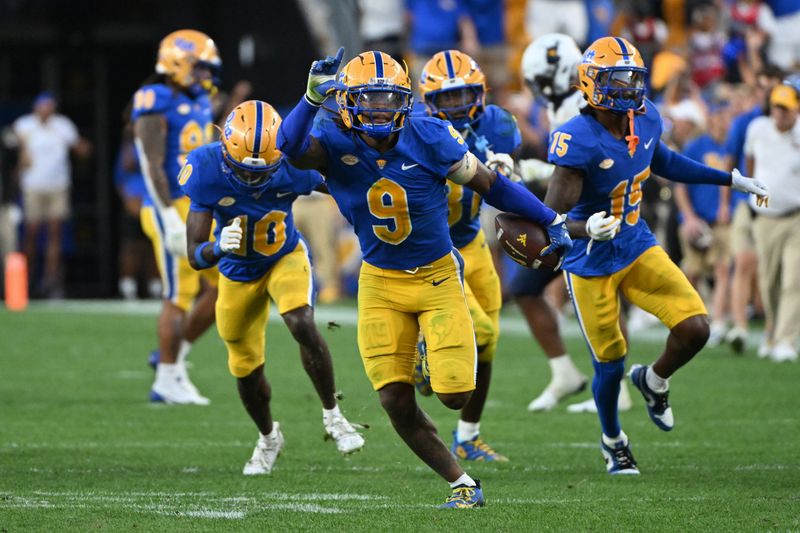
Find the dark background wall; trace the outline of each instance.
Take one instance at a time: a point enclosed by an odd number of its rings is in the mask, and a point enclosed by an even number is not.
[[[309,63],[316,57],[306,25],[294,0],[272,1],[243,0],[237,1],[116,0],[97,2],[82,0],[0,0],[0,129],[10,125],[16,117],[29,111],[33,97],[44,89],[54,91],[60,99],[60,111],[70,117],[95,147],[93,158],[73,167],[72,218],[66,249],[66,281],[68,296],[85,297],[109,296],[115,293],[119,202],[112,184],[112,168],[120,140],[123,109],[141,81],[153,72],[159,40],[169,32],[184,28],[198,29],[210,35],[218,45],[223,61],[223,91],[242,79],[248,79],[254,86],[252,97],[265,100],[282,110],[292,105],[303,93]],[[5,200],[13,200],[14,188],[9,182],[16,154],[4,149],[0,166],[5,186],[3,192]],[[241,50],[253,50],[252,62],[247,62],[248,54],[240,55]]]

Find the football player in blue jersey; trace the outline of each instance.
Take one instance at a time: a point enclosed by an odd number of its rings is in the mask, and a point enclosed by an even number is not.
[[[192,341],[198,337],[213,323],[217,273],[214,269],[202,277],[191,268],[187,260],[185,226],[189,203],[180,190],[177,177],[190,151],[210,141],[214,133],[209,93],[214,91],[221,63],[214,41],[203,33],[193,30],[179,30],[166,36],[160,43],[155,77],[147,81],[134,95],[132,117],[136,145],[148,193],[144,200],[140,215],[143,230],[152,242],[163,285],[163,305],[158,324],[160,358],[150,396],[152,401],[180,404],[209,404],[208,399],[200,395],[189,379],[185,363]]]
[[[702,165],[670,150],[661,140],[662,120],[654,104],[645,98],[646,69],[638,51],[627,40],[607,36],[594,42],[585,52],[579,67],[579,86],[588,104],[581,114],[555,130],[550,137],[549,160],[556,165],[545,201],[557,210],[569,210],[567,224],[576,239],[574,247],[564,260],[567,282],[580,325],[592,356],[595,373],[592,387],[602,430],[600,446],[609,474],[639,474],[639,470],[619,421],[617,404],[627,347],[619,326],[619,291],[632,303],[657,316],[670,330],[664,351],[650,366],[633,365],[629,376],[645,398],[650,419],[661,429],[669,432],[675,423],[668,398],[670,377],[705,345],[709,335],[708,317],[703,301],[677,266],[670,260],[640,216],[641,186],[651,173],[679,182],[725,185],[766,199],[767,189],[759,182],[742,176],[736,169],[731,174]]]
[[[464,283],[467,300],[475,331],[478,354],[476,386],[469,400],[461,411],[451,450],[458,457],[465,460],[508,461],[506,457],[498,453],[480,437],[480,421],[490,385],[492,365],[499,336],[499,316],[502,300],[500,281],[480,224],[479,211],[483,199],[471,189],[450,181],[446,185],[448,204],[448,222],[452,241],[464,260]],[[512,175],[514,159],[521,143],[521,134],[512,115],[500,107],[484,103],[487,90],[485,77],[478,64],[468,55],[457,50],[448,50],[436,53],[424,66],[418,87],[428,115],[448,121],[460,132],[470,151],[490,168],[501,167],[506,175]],[[430,389],[423,341],[419,347],[420,359],[415,368],[416,387],[424,394]]]
[[[378,50],[361,53],[350,61],[335,78],[344,52],[341,48],[336,56],[313,63],[305,96],[284,120],[279,133],[279,147],[297,167],[323,170],[329,191],[358,236],[364,260],[359,277],[358,310],[358,345],[367,374],[397,433],[418,456],[452,486],[445,508],[479,507],[484,501],[480,484],[467,475],[439,437],[432,422],[416,403],[414,384],[415,347],[420,329],[426,341],[432,389],[447,408],[463,409],[474,389],[477,358],[475,337],[463,286],[463,262],[449,235],[446,180],[478,192],[489,204],[533,220],[547,228],[552,242],[543,253],[559,253],[571,248],[571,240],[561,222],[562,216],[548,208],[523,187],[488,169],[469,151],[463,138],[450,123],[434,117],[409,117],[412,101],[410,83],[406,70],[394,59]],[[315,115],[328,94],[335,92],[338,114],[313,124]]]
[[[178,181],[191,201],[187,224],[189,261],[195,269],[202,270],[218,266],[220,274],[216,311],[218,331],[227,348],[229,370],[235,376],[242,403],[260,431],[260,436],[251,458],[243,469],[246,475],[269,474],[284,442],[278,422],[273,421],[270,409],[271,387],[264,374],[265,352],[265,333],[271,298],[299,346],[303,366],[311,379],[323,405],[323,423],[326,431],[344,455],[363,448],[364,439],[344,417],[337,406],[331,358],[327,345],[314,323],[312,270],[308,247],[293,222],[292,204],[299,195],[308,194],[323,183],[319,172],[298,170],[283,162],[283,155],[276,149],[276,137],[281,118],[268,103],[250,100],[238,105],[227,118],[220,141],[191,151]],[[209,241],[212,220],[216,222],[215,240]]]

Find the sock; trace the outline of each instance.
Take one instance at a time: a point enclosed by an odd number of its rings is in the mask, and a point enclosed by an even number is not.
[[[325,409],[324,406],[322,410],[323,414],[323,424],[327,424],[333,417],[338,415],[341,416],[341,413],[338,404],[331,409]]]
[[[457,426],[457,433],[456,438],[458,442],[463,442],[471,440],[479,435],[479,430],[480,422],[472,423],[459,420]]]
[[[185,339],[181,341],[181,342],[176,361],[177,363],[182,365],[185,364],[187,358],[190,351],[192,347],[192,343]]]
[[[177,378],[177,373],[178,369],[176,364],[161,363],[159,362],[156,368],[155,383],[174,382]]]
[[[124,277],[119,279],[118,284],[118,289],[123,298],[127,300],[132,300],[136,299],[137,295],[137,284],[135,279],[131,277]]]
[[[565,353],[554,358],[549,358],[549,362],[551,369],[553,377],[576,373],[576,369],[569,354]]]
[[[148,281],[148,293],[151,298],[157,299],[162,297],[162,284],[161,280],[157,278],[154,278]]]
[[[620,433],[615,437],[608,437],[605,433],[602,435],[602,439],[605,445],[611,448],[615,448],[618,443],[622,443],[627,446],[628,442],[628,438],[626,434],[621,430]]]
[[[261,439],[265,440],[275,438],[277,435],[276,430],[276,426],[274,422],[274,420],[272,426],[272,430],[267,434],[266,435],[260,432],[259,432]]]
[[[592,387],[602,430],[605,435],[619,435],[621,430],[618,413],[618,401],[621,379],[624,374],[625,357],[612,362],[603,362],[593,361],[595,372]]]
[[[669,388],[668,380],[658,376],[652,368],[652,366],[648,366],[646,370],[645,380],[647,385],[651,390],[655,392],[660,393],[666,392]]]
[[[471,487],[475,487],[476,485],[475,481],[471,478],[468,474],[464,473],[456,480],[450,483],[450,488],[454,488],[458,486],[463,485]]]

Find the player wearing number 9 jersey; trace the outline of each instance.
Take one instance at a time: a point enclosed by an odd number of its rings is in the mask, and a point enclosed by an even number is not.
[[[577,238],[564,263],[567,282],[580,325],[594,361],[593,391],[602,429],[601,448],[609,474],[639,474],[638,468],[619,422],[617,404],[627,347],[619,326],[619,291],[632,303],[657,316],[671,331],[663,354],[650,366],[633,365],[630,375],[634,386],[644,395],[651,420],[665,432],[673,428],[673,415],[668,399],[668,378],[703,347],[709,335],[707,311],[700,297],[677,266],[667,256],[640,215],[641,185],[652,172],[674,181],[727,185],[763,196],[767,190],[753,180],[707,167],[673,152],[661,142],[662,120],[655,106],[644,97],[646,69],[639,53],[627,40],[607,36],[594,42],[586,51],[578,68],[579,88],[589,104],[582,112],[552,133],[548,160],[556,166],[545,201],[558,210],[568,210],[568,227]]]
[[[463,263],[449,236],[446,179],[477,191],[489,203],[501,209],[515,212],[550,228],[551,251],[570,248],[571,242],[557,215],[525,189],[488,169],[468,151],[462,136],[447,122],[433,117],[410,117],[411,91],[407,72],[396,60],[379,51],[364,52],[352,59],[334,81],[344,50],[340,49],[338,55],[312,64],[306,95],[285,119],[279,132],[279,147],[297,167],[320,169],[325,174],[328,188],[345,217],[351,222],[359,239],[364,259],[360,273],[358,301],[358,343],[365,369],[396,431],[413,451],[451,485],[452,493],[444,507],[462,508],[484,505],[481,486],[464,472],[439,437],[431,421],[415,402],[413,374],[417,336],[421,328],[427,343],[432,389],[448,408],[461,409],[475,387],[476,357],[475,338],[463,287]],[[320,104],[335,91],[338,115],[321,120],[311,131]]]
[[[222,140],[197,149],[190,154],[180,176],[180,184],[191,201],[187,224],[189,260],[198,271],[218,264],[220,275],[216,306],[217,328],[227,348],[229,370],[236,378],[242,402],[261,433],[252,457],[245,467],[244,474],[264,474],[270,472],[284,441],[277,422],[272,421],[269,404],[270,386],[264,374],[265,352],[265,334],[271,298],[299,346],[303,364],[323,404],[323,424],[343,454],[361,449],[365,441],[340,413],[334,397],[335,387],[330,353],[313,320],[313,278],[308,248],[293,222],[292,204],[299,195],[309,194],[323,182],[318,172],[297,170],[284,162],[282,154],[275,148],[275,139],[281,117],[268,103],[249,100],[236,107],[227,118],[222,134]],[[207,240],[214,218],[216,222],[215,241]]]

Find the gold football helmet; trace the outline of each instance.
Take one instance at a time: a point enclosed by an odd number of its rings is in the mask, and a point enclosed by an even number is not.
[[[413,101],[407,69],[389,55],[379,51],[368,51],[360,54],[347,63],[338,76],[338,82],[344,86],[336,92],[336,100],[341,118],[346,128],[356,129],[376,138],[383,138],[403,128],[406,116],[410,113]]]
[[[449,50],[436,53],[424,66],[418,86],[423,99],[431,115],[451,122],[457,129],[462,130],[479,118],[485,107],[485,96],[487,89],[485,76],[475,61],[468,55],[457,50]]]
[[[282,162],[283,155],[277,148],[277,135],[281,122],[281,117],[273,107],[266,102],[255,100],[250,100],[242,103],[229,114],[222,131],[221,142],[224,159],[231,172],[229,179],[240,191],[244,185],[246,193],[263,189],[269,179]]]
[[[597,40],[587,48],[578,67],[578,77],[579,87],[590,106],[624,113],[630,110],[639,111],[644,105],[646,69],[640,53],[629,41],[618,37],[604,37]]]
[[[167,35],[160,43],[157,62],[155,68],[157,73],[164,74],[175,83],[184,88],[190,88],[199,84],[205,91],[211,91],[219,85],[219,76],[222,64],[215,43],[207,34],[194,30],[178,30]],[[204,67],[210,70],[212,79],[198,79],[196,69],[198,67]]]

